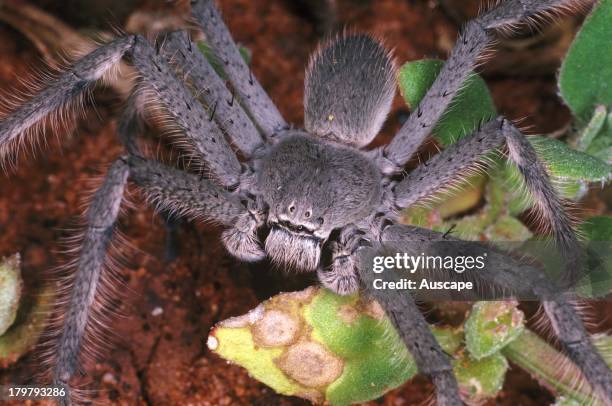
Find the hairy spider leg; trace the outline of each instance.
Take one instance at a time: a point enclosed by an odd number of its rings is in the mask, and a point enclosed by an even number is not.
[[[233,225],[237,218],[246,211],[240,200],[225,189],[195,175],[166,166],[158,162],[135,156],[129,156],[117,160],[110,168],[103,183],[94,196],[87,213],[87,226],[81,247],[75,275],[69,293],[66,309],[54,349],[54,363],[52,374],[54,384],[67,388],[67,396],[63,403],[68,403],[71,395],[69,381],[78,368],[79,356],[83,349],[87,328],[92,329],[98,325],[91,316],[98,286],[103,275],[105,260],[126,185],[128,179],[138,185],[149,203],[158,210],[162,210],[192,219],[207,220],[228,226]]]
[[[190,173],[164,165],[156,161],[150,160],[135,156],[130,156],[128,160],[130,168],[130,180],[140,187],[143,191],[149,204],[158,210],[162,210],[174,215],[195,220],[209,220],[224,226],[232,226],[238,217],[246,212],[238,196],[195,174]]]
[[[467,23],[449,57],[430,89],[390,143],[381,151],[384,158],[392,163],[380,163],[381,167],[388,171],[399,171],[408,162],[431,132],[454,97],[479,63],[479,58],[493,42],[492,31],[496,29],[510,29],[522,22],[534,21],[538,16],[549,15],[559,10],[576,7],[585,2],[573,0],[505,0],[473,20]]]
[[[463,174],[484,158],[486,154],[502,146],[505,141],[508,146],[510,160],[516,165],[523,176],[527,189],[533,197],[546,222],[552,229],[552,233],[560,249],[571,260],[571,255],[579,251],[577,239],[571,225],[571,221],[552,185],[547,172],[527,138],[509,120],[499,117],[485,124],[474,133],[461,139],[414,170],[394,187],[395,205],[401,208],[406,208],[444,188],[452,187],[459,174]]]
[[[183,82],[182,82],[173,74],[172,69],[150,44],[142,36],[136,36],[131,53],[132,63],[142,77],[142,84],[153,90],[158,97],[160,102],[178,125],[192,145],[198,151],[213,179],[227,187],[238,187],[240,180],[241,166],[235,154],[227,142],[221,130],[214,121],[210,121],[208,113]]]
[[[266,137],[273,137],[276,132],[287,128],[287,124],[273,102],[254,76],[241,55],[237,46],[222,19],[212,0],[191,0],[193,17],[202,29],[206,37],[207,44],[211,46],[214,52],[222,63],[222,67],[239,98],[241,102]]]
[[[535,199],[540,211],[551,226],[554,238],[566,261],[566,271],[561,284],[570,283],[582,274],[579,244],[571,225],[571,221],[553,188],[546,170],[526,137],[509,121],[499,117],[486,124],[477,132],[460,140],[413,171],[402,181],[394,187],[395,205],[401,208],[406,208],[427,197],[456,180],[457,174],[462,173],[480,160],[488,153],[500,147],[506,142],[508,146],[510,160],[516,164],[523,176],[528,190]],[[553,327],[570,357],[580,368],[603,400],[612,402],[612,373],[589,340],[580,319],[570,304],[563,302],[563,306],[555,297],[555,303],[543,302],[545,311],[552,322]],[[573,338],[587,339],[578,346]],[[583,332],[579,334],[574,331]]]
[[[87,214],[87,225],[76,266],[77,270],[70,286],[66,308],[57,337],[54,354],[55,363],[52,369],[52,378],[55,384],[68,387],[70,379],[78,368],[79,355],[83,348],[83,341],[87,335],[87,327],[97,323],[91,318],[97,290],[102,281],[104,263],[128,176],[143,188],[149,201],[164,210],[193,218],[207,218],[225,225],[232,225],[247,212],[239,198],[225,189],[199,177],[133,155],[115,162],[110,169],[104,182],[95,195]],[[141,79],[153,88],[162,102],[209,164],[209,168],[223,186],[232,187],[239,179],[240,165],[215,123],[210,121],[207,114],[189,91],[171,72],[167,64],[142,37],[128,36],[114,41],[94,51],[75,63],[73,67],[62,75],[47,89],[27,102],[0,125],[0,142],[5,148],[22,133],[53,110],[58,108],[99,78],[126,54],[130,54],[133,64],[141,74]],[[130,100],[119,128],[120,136],[129,152],[137,154],[138,150],[131,133],[138,131],[139,126],[135,104]],[[68,396],[63,403],[70,402]]]
[[[97,80],[126,54],[131,57],[132,63],[141,75],[141,83],[154,91],[162,105],[173,118],[203,161],[214,179],[224,186],[235,187],[239,184],[241,169],[239,162],[220,129],[186,86],[178,80],[166,62],[142,36],[127,36],[113,41],[89,54],[74,64],[72,68],[63,74],[48,88],[31,99],[19,108],[0,124],[0,150],[8,149],[19,139],[19,135],[34,125],[52,111],[64,105],[73,97],[84,90],[91,83]]]
[[[457,381],[454,375],[449,355],[445,353],[433,335],[428,324],[420,310],[409,293],[401,290],[381,290],[372,288],[375,279],[379,277],[367,267],[359,266],[359,275],[369,295],[380,303],[414,359],[418,369],[422,373],[430,377],[434,383],[437,402],[439,406],[458,406],[462,405]],[[385,272],[386,281],[400,281],[400,276],[395,272]]]
[[[69,382],[77,370],[79,363],[79,357],[88,327],[95,323],[95,319],[92,315],[97,290],[102,281],[107,251],[109,247],[123,196],[129,172],[126,162],[118,159],[110,168],[103,183],[95,194],[86,215],[87,225],[80,248],[80,256],[77,263],[76,272],[69,289],[69,296],[53,353],[52,381],[55,386],[62,386],[65,390],[65,396],[61,399],[60,404],[70,404],[73,395]]]
[[[551,320],[555,332],[562,346],[570,358],[580,369],[596,395],[606,404],[610,404],[612,399],[612,382],[610,369],[594,346],[575,308],[565,297],[560,289],[555,289],[554,283],[546,278],[539,269],[517,263],[515,259],[490,251],[487,260],[490,265],[477,272],[479,278],[512,293],[517,292],[524,294],[526,289],[537,297],[544,298],[543,305],[548,316]],[[460,241],[441,233],[413,226],[393,225],[384,229],[381,238],[381,243],[390,242],[396,245],[405,243],[407,252],[411,249],[410,241]],[[395,303],[386,303],[391,301],[388,291],[381,295],[369,284],[371,295],[379,294],[382,307],[394,309]],[[391,319],[397,321],[399,332],[411,327],[404,325],[408,322],[399,318]],[[373,278],[372,273],[361,268],[360,275],[364,278]],[[469,241],[461,241],[468,251],[470,245]],[[442,390],[449,393],[454,390],[454,386]],[[482,247],[478,243],[472,243],[477,249]]]
[[[248,116],[241,105],[219,76],[210,63],[199,49],[197,44],[193,43],[185,31],[177,31],[169,34],[165,39],[161,49],[162,54],[170,64],[181,71],[187,80],[191,82],[197,95],[203,100],[209,111],[209,119],[214,120],[227,134],[230,140],[246,158],[250,158],[256,150],[262,146],[263,142],[261,135],[253,122]]]
[[[108,71],[119,62],[123,56],[133,45],[134,41],[133,37],[123,37],[111,42],[106,45],[95,50],[74,64],[68,71],[64,73],[37,95],[27,101],[0,122],[0,158],[4,161],[6,157],[22,147],[34,134],[29,131],[49,114],[59,110],[74,98],[86,90],[88,86],[100,79]]]

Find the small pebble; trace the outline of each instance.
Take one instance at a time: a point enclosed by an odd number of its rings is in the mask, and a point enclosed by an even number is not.
[[[117,381],[115,377],[112,373],[108,372],[104,374],[101,381],[107,384],[116,385],[117,383]]]
[[[164,313],[162,308],[158,306],[159,307],[156,307],[152,310],[151,315],[155,317],[159,316]]]

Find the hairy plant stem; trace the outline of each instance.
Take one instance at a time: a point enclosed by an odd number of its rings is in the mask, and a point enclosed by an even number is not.
[[[582,403],[591,404],[602,404],[594,398],[593,391],[578,368],[565,356],[531,331],[525,330],[521,335],[502,350],[503,354],[512,362],[526,371],[543,385],[558,394],[568,396]],[[601,334],[593,336],[593,341],[608,365],[612,365],[612,337]]]

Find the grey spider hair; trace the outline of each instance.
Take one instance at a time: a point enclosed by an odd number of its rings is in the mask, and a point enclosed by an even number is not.
[[[249,262],[268,257],[280,265],[318,274],[320,284],[340,294],[350,294],[362,287],[380,302],[422,371],[433,379],[439,405],[461,405],[458,388],[449,359],[435,340],[412,298],[404,293],[382,294],[370,288],[372,275],[357,261],[358,252],[372,242],[402,241],[410,251],[410,241],[435,242],[448,237],[425,229],[398,224],[399,212],[448,185],[487,154],[506,145],[509,159],[517,166],[559,246],[571,261],[577,242],[570,220],[550,183],[547,172],[523,134],[511,122],[499,116],[403,177],[403,167],[418,149],[493,40],[493,32],[580,3],[572,0],[506,0],[467,24],[437,80],[391,142],[383,147],[365,150],[385,122],[395,91],[395,67],[392,57],[378,41],[365,34],[345,34],[329,41],[314,54],[307,69],[304,103],[305,130],[291,128],[246,65],[212,0],[192,0],[192,13],[222,65],[233,93],[184,32],[169,33],[163,44],[152,45],[139,35],[129,35],[112,41],[82,58],[40,93],[22,105],[0,123],[0,153],[6,157],[24,142],[27,133],[45,117],[63,107],[122,59],[127,57],[138,72],[140,86],[156,96],[194,154],[205,163],[210,179],[167,166],[143,156],[135,141],[139,126],[138,108],[132,96],[119,124],[119,137],[128,152],[113,163],[88,210],[86,228],[62,324],[54,349],[55,357],[51,370],[53,384],[65,387],[68,393],[61,403],[71,403],[70,382],[77,370],[88,329],[93,328],[92,315],[98,287],[104,279],[104,268],[119,210],[128,180],[137,185],[156,208],[189,218],[212,220],[226,227],[221,237],[230,254]],[[597,396],[607,404],[612,404],[612,372],[598,354],[573,306],[551,285],[501,253],[490,259],[496,272],[481,275],[494,284],[524,285],[540,298],[565,351],[580,368]],[[190,87],[203,90],[196,97]],[[179,72],[189,84],[178,79]]]

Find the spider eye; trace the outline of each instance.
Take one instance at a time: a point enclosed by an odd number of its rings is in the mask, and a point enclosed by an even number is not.
[[[316,218],[318,219],[316,220],[319,225],[323,225],[324,223],[324,219],[322,217],[318,217],[320,218]]]
[[[305,216],[306,218],[310,218],[311,217],[311,213],[312,212],[309,211],[305,212]]]
[[[300,224],[297,228],[298,231],[303,231],[304,227],[301,225]]]
[[[293,213],[295,211],[295,207],[294,205],[290,205],[288,209],[290,213]]]

